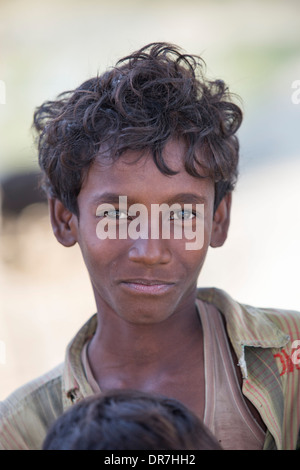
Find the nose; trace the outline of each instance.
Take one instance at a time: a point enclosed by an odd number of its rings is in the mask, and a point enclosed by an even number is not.
[[[167,244],[167,240],[161,239],[154,239],[148,238],[146,239],[138,238],[131,247],[129,251],[129,259],[134,262],[139,263],[150,266],[154,265],[163,264],[167,264],[171,259],[171,253]]]

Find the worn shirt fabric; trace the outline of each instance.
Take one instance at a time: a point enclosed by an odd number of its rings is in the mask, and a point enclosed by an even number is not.
[[[263,449],[297,449],[300,423],[300,380],[299,347],[295,342],[300,339],[300,313],[286,310],[260,309],[238,303],[222,290],[212,288],[198,289],[198,298],[215,306],[225,318],[228,337],[238,358],[243,378],[242,392],[257,408],[267,428]],[[50,426],[65,410],[81,399],[94,393],[87,379],[81,358],[84,345],[94,334],[97,324],[96,313],[79,331],[67,348],[65,362],[48,373],[16,390],[7,399],[0,403],[0,450],[39,450]]]
[[[253,416],[242,393],[236,369],[236,361],[233,360],[223,318],[218,309],[212,304],[197,301],[198,312],[200,317],[203,331],[204,343],[205,401],[205,407],[203,421],[217,439],[224,450],[262,450],[265,439],[265,432]]]

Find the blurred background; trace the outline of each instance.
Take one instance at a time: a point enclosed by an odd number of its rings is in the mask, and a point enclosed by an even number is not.
[[[245,118],[240,132],[241,152],[240,179],[234,195],[231,227],[228,240],[222,249],[211,249],[199,281],[200,286],[215,286],[226,290],[239,301],[262,307],[275,307],[299,310],[300,214],[300,94],[295,87],[300,77],[300,2],[296,0],[158,0],[50,0],[0,0],[0,180],[2,199],[1,210],[0,257],[0,400],[4,398],[18,386],[53,367],[64,359],[66,345],[84,322],[96,311],[89,280],[77,246],[68,249],[58,245],[51,232],[47,209],[36,189],[37,155],[31,130],[32,118],[35,107],[65,90],[74,88],[84,80],[113,65],[117,59],[150,42],[163,41],[176,43],[189,53],[201,54],[206,62],[209,77],[224,79],[232,91],[242,96]]]

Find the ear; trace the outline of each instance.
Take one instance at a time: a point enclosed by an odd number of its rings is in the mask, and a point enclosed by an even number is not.
[[[230,215],[232,196],[232,192],[228,192],[221,201],[215,212],[213,220],[212,231],[210,245],[212,247],[218,247],[222,246],[225,242],[227,237],[230,221]]]
[[[55,198],[49,198],[48,200],[50,212],[50,218],[53,232],[58,241],[63,245],[67,247],[73,246],[77,241],[77,237],[78,219],[76,215],[71,212],[67,209],[65,207],[61,201]]]

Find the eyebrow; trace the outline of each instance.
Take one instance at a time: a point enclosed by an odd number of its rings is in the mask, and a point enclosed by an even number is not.
[[[189,193],[179,193],[166,200],[165,202],[169,205],[171,205],[175,203],[188,204],[202,204],[207,202],[207,199],[203,196],[197,195],[199,194]]]
[[[119,198],[121,195],[116,193],[106,192],[105,193],[99,194],[98,194],[93,197],[91,202],[94,204],[107,203],[114,204],[118,204],[119,202]]]
[[[203,204],[207,202],[207,199],[203,196],[197,194],[191,193],[178,193],[163,201],[160,203],[166,203],[170,206],[175,203],[188,204]],[[120,194],[109,192],[104,193],[95,195],[92,199],[92,203],[97,204],[106,203],[115,204],[119,204],[119,196],[127,196],[127,202],[129,206],[135,203],[139,202],[124,194]]]

